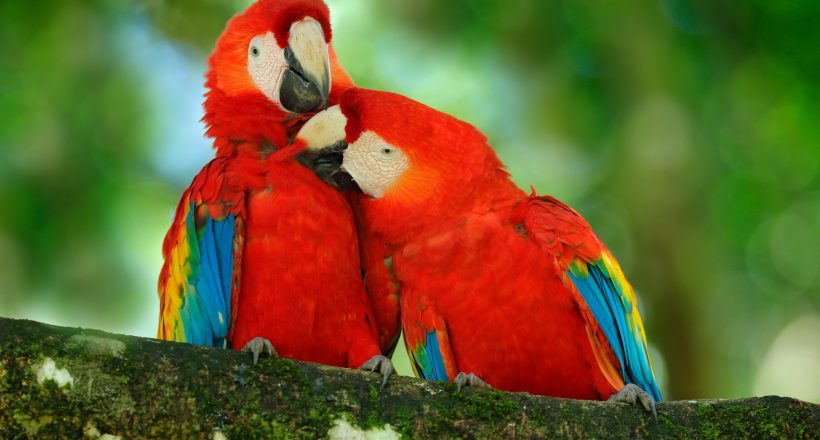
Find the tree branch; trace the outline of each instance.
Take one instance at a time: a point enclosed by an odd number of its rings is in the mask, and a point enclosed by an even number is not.
[[[312,437],[363,438],[377,434],[410,438],[493,438],[504,437],[627,438],[644,437],[687,438],[818,438],[820,431],[820,405],[782,397],[665,402],[658,405],[658,420],[640,409],[620,404],[552,398],[480,389],[457,390],[450,384],[393,376],[384,390],[380,390],[377,374],[280,359],[265,359],[253,367],[250,354],[106,333],[99,331],[57,327],[34,322],[0,318],[0,438],[112,438],[105,435],[127,438],[229,438]]]

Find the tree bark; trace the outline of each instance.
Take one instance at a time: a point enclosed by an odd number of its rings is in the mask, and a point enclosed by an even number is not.
[[[820,433],[820,405],[782,397],[664,402],[658,405],[658,420],[638,407],[603,402],[562,399],[481,389],[465,389],[457,393],[452,384],[394,376],[381,391],[378,374],[281,359],[263,359],[255,367],[248,353],[104,333],[100,331],[58,327],[35,322],[0,318],[0,438],[231,438],[495,438],[817,438]]]

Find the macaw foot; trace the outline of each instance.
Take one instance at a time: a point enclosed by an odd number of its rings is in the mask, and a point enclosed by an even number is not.
[[[380,372],[383,377],[381,384],[381,388],[383,389],[390,375],[395,371],[391,360],[383,355],[374,356],[359,367],[360,370],[375,372]]]
[[[277,352],[269,340],[261,337],[255,337],[246,344],[241,350],[243,352],[249,352],[253,353],[253,362],[256,366],[260,353],[266,353],[272,357],[279,357]]]
[[[612,395],[608,400],[610,402],[618,402],[633,405],[640,403],[646,411],[652,412],[657,421],[656,403],[652,396],[635,384],[630,383],[626,385],[618,392]]]
[[[468,374],[460,371],[452,382],[456,384],[458,392],[463,387],[467,386],[477,388],[493,388],[477,376],[475,374],[471,373]]]

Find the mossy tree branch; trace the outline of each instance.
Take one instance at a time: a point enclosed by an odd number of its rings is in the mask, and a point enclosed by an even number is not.
[[[677,438],[818,438],[820,431],[820,406],[783,397],[667,402],[658,405],[658,420],[638,408],[601,402],[560,399],[482,389],[467,389],[457,393],[453,385],[394,376],[383,391],[378,388],[379,378],[376,374],[279,359],[265,359],[253,367],[250,354],[106,333],[99,331],[57,327],[34,322],[0,318],[0,438],[36,437],[41,438],[104,438],[108,435],[126,438],[258,438],[283,437],[307,438],[356,434],[416,438],[513,438],[517,437],[616,438],[654,437]]]

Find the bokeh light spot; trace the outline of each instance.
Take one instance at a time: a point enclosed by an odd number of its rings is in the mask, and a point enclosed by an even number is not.
[[[820,236],[807,219],[799,213],[792,210],[778,217],[772,225],[769,235],[770,254],[773,265],[783,278],[796,287],[803,288],[808,288],[816,281],[820,265]]]
[[[779,334],[770,347],[762,361],[756,375],[754,387],[754,394],[759,395],[780,394],[805,400],[811,402],[820,402],[820,347],[820,315],[813,313],[799,317],[787,325]]]

